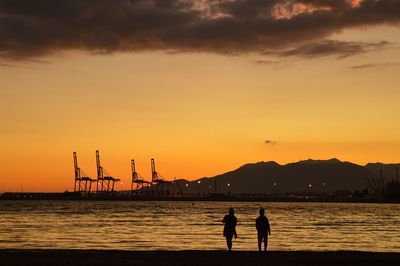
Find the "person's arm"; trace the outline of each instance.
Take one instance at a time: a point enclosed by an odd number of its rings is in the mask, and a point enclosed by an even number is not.
[[[237,218],[235,218],[234,225],[234,237],[237,238],[238,237],[236,229],[237,223]]]
[[[226,223],[226,217],[225,215],[222,221],[222,223]]]
[[[267,231],[270,236],[271,234],[271,233],[269,221],[267,218]]]

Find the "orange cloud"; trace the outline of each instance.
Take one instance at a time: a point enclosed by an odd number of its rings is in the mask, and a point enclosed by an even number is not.
[[[332,9],[331,7],[327,6],[316,6],[312,4],[288,2],[283,4],[279,3],[274,6],[272,10],[272,16],[276,19],[290,19],[294,17],[305,13],[310,14],[314,13],[314,12],[323,10],[328,11]]]
[[[362,2],[362,0],[350,0],[348,1],[350,5],[354,8],[356,8],[360,6]]]

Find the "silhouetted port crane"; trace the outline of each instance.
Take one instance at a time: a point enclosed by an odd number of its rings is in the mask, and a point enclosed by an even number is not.
[[[96,154],[97,174],[97,193],[103,194],[106,193],[114,193],[114,189],[115,183],[120,181],[120,179],[112,177],[101,165],[100,162],[99,150],[96,150]],[[100,184],[100,190],[99,187],[99,182]]]
[[[143,194],[148,190],[151,184],[151,182],[147,181],[145,181],[143,177],[139,174],[136,171],[135,165],[135,161],[133,158],[131,161],[132,177],[131,190],[131,194],[132,196],[135,192],[137,196],[140,192]]]
[[[398,167],[395,167],[395,171],[396,179],[392,180],[392,181],[387,183],[386,191],[388,195],[397,195],[397,197],[400,196],[400,184],[399,175],[399,171]]]
[[[87,175],[78,165],[77,155],[76,152],[73,152],[74,169],[75,175],[74,192],[82,192],[86,194],[88,194],[91,192],[91,188],[92,182],[96,182],[96,180],[89,177]]]
[[[151,160],[152,179],[152,183],[154,183],[156,184],[155,189],[156,189],[155,193],[161,196],[164,195],[164,183],[167,187],[166,194],[169,194],[169,185],[173,183],[171,181],[167,181],[156,171],[155,162],[153,158]]]
[[[385,184],[382,170],[380,170],[380,177],[378,178],[367,178],[368,186],[369,191],[374,194],[383,194],[385,191]]]

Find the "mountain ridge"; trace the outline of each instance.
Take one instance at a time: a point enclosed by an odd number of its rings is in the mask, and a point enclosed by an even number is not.
[[[360,191],[367,188],[368,184],[367,179],[373,179],[380,178],[380,168],[384,173],[383,177],[385,182],[389,182],[396,178],[395,173],[395,167],[400,168],[400,164],[369,163],[365,165],[361,165],[346,161],[342,161],[336,158],[332,158],[325,160],[317,160],[311,159],[285,164],[280,164],[274,161],[263,161],[245,164],[231,171],[209,177],[203,177],[193,181],[189,181],[182,179],[178,180],[181,184],[185,186],[188,193],[230,193],[238,193],[243,194],[250,193],[276,194],[299,193],[331,193],[339,191]]]

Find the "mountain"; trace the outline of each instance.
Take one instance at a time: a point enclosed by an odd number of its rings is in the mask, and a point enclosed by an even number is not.
[[[313,193],[362,190],[367,188],[367,179],[375,179],[379,177],[379,170],[383,169],[384,173],[388,173],[384,181],[389,181],[393,179],[393,175],[389,175],[389,171],[394,173],[394,168],[399,165],[369,164],[365,166],[359,165],[349,162],[344,162],[337,159],[323,160],[313,160],[309,160],[281,165],[273,161],[252,163],[244,165],[235,170],[219,175],[212,177],[205,177],[194,181],[178,180],[175,185],[175,189],[181,190],[185,193],[226,193],[258,193],[275,194],[298,193]]]

